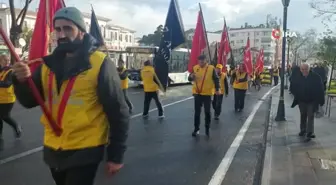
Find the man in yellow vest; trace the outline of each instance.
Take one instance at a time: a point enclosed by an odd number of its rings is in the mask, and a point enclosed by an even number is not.
[[[277,86],[278,85],[279,77],[279,69],[280,68],[277,67],[273,68],[272,73],[274,81],[274,86]]]
[[[42,95],[46,105],[58,127],[62,128],[62,133],[56,133],[45,115],[41,116],[41,121],[44,126],[44,160],[50,168],[54,180],[57,185],[93,185],[96,172],[100,162],[104,159],[105,149],[107,153],[107,168],[108,174],[112,175],[121,169],[123,165],[123,156],[126,149],[126,141],[128,133],[129,119],[128,108],[121,88],[120,79],[115,64],[102,52],[98,51],[97,42],[92,36],[86,33],[86,25],[82,13],[75,7],[66,7],[56,12],[53,19],[58,45],[52,54],[43,58],[44,62],[32,75],[26,62],[15,63],[13,67],[15,78],[13,77],[15,93],[20,103],[27,108],[37,107],[38,103],[33,96],[26,79],[31,77]]]
[[[123,91],[126,102],[129,108],[129,112],[132,113],[133,107],[133,105],[130,100],[127,93],[128,85],[128,72],[124,65],[125,65],[123,60],[121,59],[119,59],[118,62],[118,67],[117,69],[119,73],[119,76],[121,80],[121,87]]]
[[[245,69],[245,65],[243,64],[242,63],[239,67],[239,68],[233,75],[233,84],[235,100],[235,111],[237,112],[241,112],[244,108],[245,98],[246,92],[248,88],[248,75]]]
[[[20,139],[22,133],[21,128],[16,122],[10,115],[12,109],[16,100],[13,87],[12,78],[13,72],[12,74],[12,70],[9,66],[10,62],[8,55],[3,54],[1,55],[0,56],[0,139],[2,139],[3,127],[3,122],[7,123],[13,128],[15,132],[15,136]]]
[[[223,65],[219,64],[217,64],[215,69],[218,76],[219,76],[220,88],[221,88],[220,93],[219,95],[214,94],[213,103],[212,101],[214,112],[214,118],[215,120],[219,120],[219,118],[221,111],[223,96],[225,95],[227,98],[228,94],[228,88],[229,90],[228,84],[227,77],[226,73],[222,72],[223,68]]]
[[[159,98],[159,82],[155,72],[154,68],[149,60],[148,60],[144,62],[144,67],[141,71],[141,77],[143,84],[144,91],[145,93],[144,102],[143,117],[145,118],[149,117],[148,116],[151,100],[154,99],[155,102],[158,110],[158,115],[160,119],[164,118],[164,114],[162,105]]]
[[[210,134],[211,114],[211,98],[214,93],[214,86],[215,88],[216,95],[220,95],[220,88],[219,79],[214,66],[209,65],[204,55],[199,55],[198,60],[199,64],[198,64],[193,67],[193,72],[189,75],[188,80],[193,82],[192,92],[194,97],[194,107],[195,111],[194,118],[194,131],[192,132],[192,136],[195,137],[199,134],[201,108],[204,106],[205,118],[205,131],[208,138]]]

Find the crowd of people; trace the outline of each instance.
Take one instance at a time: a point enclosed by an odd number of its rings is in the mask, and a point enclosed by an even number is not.
[[[21,137],[21,126],[11,117],[10,113],[17,98],[20,104],[27,108],[39,106],[28,84],[27,78],[31,78],[35,84],[56,123],[60,127],[62,132],[59,136],[54,132],[52,124],[43,113],[41,117],[41,122],[44,126],[44,161],[49,166],[53,179],[57,185],[93,185],[98,166],[103,159],[106,151],[107,168],[108,174],[113,175],[123,167],[123,157],[126,150],[126,142],[128,135],[130,116],[134,108],[127,94],[128,84],[128,71],[124,65],[124,61],[120,59],[117,67],[97,46],[96,40],[86,32],[86,25],[80,11],[73,7],[67,7],[57,11],[53,19],[58,45],[53,53],[43,58],[43,63],[35,71],[31,73],[28,63],[24,61],[17,62],[9,68],[9,57],[5,55],[0,55],[0,138],[2,133],[3,121],[7,123],[12,127],[17,138]],[[225,66],[218,64],[214,66],[209,64],[204,55],[199,55],[197,64],[188,78],[192,84],[192,93],[194,97],[194,129],[191,136],[195,137],[199,134],[201,122],[200,117],[202,107],[204,108],[205,118],[205,133],[209,138],[212,117],[211,107],[214,111],[214,119],[218,120],[220,116],[223,98],[228,96],[230,85],[234,91],[234,110],[238,113],[244,110],[246,92],[249,88],[249,79],[254,79],[256,84],[260,82],[260,73],[254,73],[251,77],[246,71],[244,63],[229,71]],[[314,138],[314,112],[317,107],[324,105],[325,73],[317,67],[310,71],[308,64],[302,64],[299,68],[294,66],[291,73],[290,90],[295,98],[292,106],[299,105],[301,116],[301,127],[300,136],[306,136],[307,140]],[[152,98],[157,105],[159,118],[164,119],[164,111],[159,96],[160,85],[151,61],[146,61],[141,73],[144,88],[144,96],[143,117],[147,119]],[[275,87],[278,83],[280,69],[275,67],[272,71]]]

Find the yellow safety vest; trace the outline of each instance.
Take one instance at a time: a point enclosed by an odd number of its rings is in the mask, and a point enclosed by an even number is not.
[[[12,84],[11,86],[10,86],[6,88],[1,88],[0,86],[0,104],[14,103],[16,101],[16,97],[14,93],[14,89]],[[4,81],[9,73],[13,70],[11,69],[7,69],[9,70],[4,70],[1,72],[0,73],[0,81]]]
[[[225,87],[225,83],[226,73],[222,73],[220,76],[220,85],[221,89],[220,94],[225,94],[225,89],[226,91]]]
[[[144,67],[141,71],[141,76],[143,83],[144,88],[144,92],[155,92],[159,90],[159,86],[155,83],[154,79],[155,75],[155,72],[154,67],[150,66],[144,66]]]
[[[123,80],[121,80],[121,88],[124,89],[128,89],[128,84],[129,86],[128,81],[128,77],[127,77]],[[121,74],[125,72],[126,70],[124,67],[120,73]]]
[[[234,82],[233,87],[234,89],[247,90],[248,88],[248,84],[247,80],[246,82],[239,82],[240,79],[244,79],[246,77],[247,73],[244,73],[246,72],[240,73],[238,70],[236,73],[236,78]]]
[[[195,94],[203,95],[207,95],[212,96],[214,93],[214,87],[215,85],[213,79],[213,73],[215,69],[214,66],[210,65],[207,65],[203,67],[203,68],[198,65],[196,65],[193,67],[193,71],[195,75],[196,79],[193,83],[192,93]]]
[[[273,76],[279,76],[279,69],[274,69],[273,72]]]
[[[109,132],[108,131],[109,124],[107,118],[99,101],[97,95],[97,88],[98,82],[97,80],[100,69],[106,56],[103,52],[95,51],[90,57],[91,68],[86,71],[84,71],[77,76],[63,115],[61,127],[63,131],[62,135],[59,137],[55,135],[48,122],[44,114],[41,117],[41,121],[44,126],[44,145],[56,150],[58,149],[67,150],[80,149],[99,146],[102,145],[107,144]],[[52,113],[54,120],[57,120],[58,111],[62,97],[69,80],[66,81],[62,84],[59,95],[57,94],[56,81],[53,77],[53,98]],[[44,64],[42,64],[41,75],[44,96],[47,107],[49,107],[48,98],[48,85],[50,69]]]

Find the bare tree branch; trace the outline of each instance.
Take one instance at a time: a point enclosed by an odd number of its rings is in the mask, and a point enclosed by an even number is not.
[[[22,16],[24,18],[28,9],[28,5],[34,0],[26,0],[25,6],[24,7],[20,12],[16,19],[17,24],[18,23],[20,18],[21,18],[21,22],[22,20]]]

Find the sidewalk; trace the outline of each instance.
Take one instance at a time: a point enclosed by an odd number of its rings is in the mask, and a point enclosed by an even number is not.
[[[262,185],[336,185],[336,102],[333,101],[331,117],[329,118],[325,116],[321,118],[315,118],[315,129],[316,139],[304,144],[303,138],[298,137],[300,121],[300,115],[298,107],[290,108],[293,100],[292,96],[288,94],[288,91],[285,91],[285,98],[286,122],[275,122],[274,120],[277,110],[279,98],[279,90],[276,90],[273,94],[269,132],[268,133],[268,142],[265,156]]]

